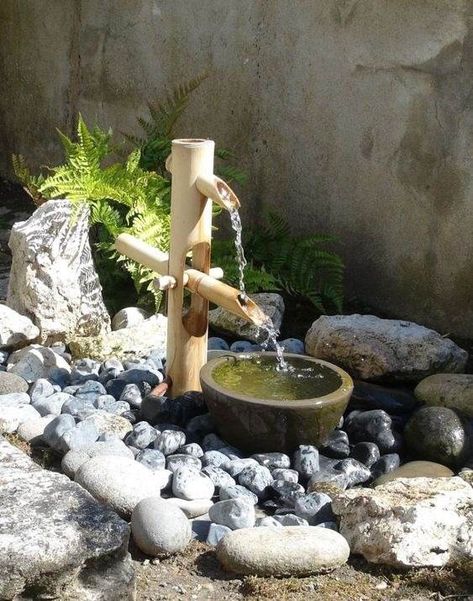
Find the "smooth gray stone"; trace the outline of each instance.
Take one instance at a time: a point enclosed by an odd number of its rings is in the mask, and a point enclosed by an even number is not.
[[[0,410],[4,407],[18,407],[24,405],[30,404],[30,397],[25,391],[20,393],[12,393],[4,394],[0,395]]]
[[[229,486],[222,486],[219,491],[219,496],[220,500],[224,500],[236,498],[241,497],[245,498],[251,501],[254,505],[258,503],[258,496],[243,486],[237,484]]]
[[[347,475],[347,487],[351,487],[368,482],[371,478],[371,471],[365,465],[353,458],[348,458],[341,461],[334,468],[340,470]]]
[[[183,432],[174,430],[163,430],[157,437],[154,442],[154,448],[161,451],[165,456],[170,455],[176,452],[179,447],[185,444],[186,440],[185,434]]]
[[[230,462],[230,463],[227,467],[219,466],[227,471],[231,476],[235,478],[245,469],[249,467],[255,467],[259,466],[258,462],[251,458],[244,458],[242,459],[236,459]]]
[[[70,429],[63,433],[59,440],[58,445],[63,453],[66,453],[71,450],[78,450],[86,448],[92,444],[98,439],[99,433],[94,424],[86,421],[76,424],[74,428]]]
[[[165,469],[166,461],[164,454],[160,451],[156,449],[147,449],[149,448],[138,451],[135,457],[136,461],[144,465],[149,469],[153,471],[160,471]],[[132,450],[135,447],[128,447]]]
[[[293,466],[303,478],[309,478],[319,470],[319,453],[316,447],[309,445],[300,445],[294,454],[293,462]]]
[[[43,439],[50,447],[59,452],[62,450],[61,438],[64,433],[74,428],[76,424],[72,415],[66,414],[61,414],[54,419],[49,423],[46,426],[43,433]]]
[[[238,483],[247,488],[252,492],[257,495],[260,500],[265,499],[268,495],[270,487],[273,481],[270,471],[266,467],[259,465],[246,467],[238,476]]]
[[[266,517],[259,518],[256,522],[256,527],[271,527],[282,528],[283,526],[281,522],[277,520],[276,520],[274,516],[264,516]]]
[[[30,388],[29,392],[31,399],[32,403],[41,398],[45,398],[51,396],[55,392],[53,384],[48,380],[44,378],[40,378],[33,383]]]
[[[108,394],[105,388],[100,382],[93,380],[88,380],[82,385],[78,388],[75,394],[76,398],[81,399],[95,401],[98,396]]]
[[[190,443],[180,447],[177,451],[180,454],[184,454],[191,455],[200,459],[203,455],[204,454],[202,449],[200,445],[196,443]]]
[[[315,526],[322,522],[333,520],[333,514],[331,506],[332,500],[326,493],[309,493],[296,500],[294,511],[294,514],[308,521],[309,525]]]
[[[128,546],[129,527],[114,511],[100,504],[85,490],[62,474],[42,469],[23,453],[0,437],[0,524],[0,595],[1,599],[31,598],[31,591],[41,590],[48,598],[67,599],[98,599],[106,589],[109,599],[131,599],[134,588],[134,575],[129,556],[124,551]]]
[[[72,397],[65,401],[62,407],[61,412],[64,414],[68,414],[74,417],[78,418],[82,418],[89,412],[93,412],[97,409],[94,405],[94,399],[83,399],[70,396]]]
[[[266,467],[271,471],[278,468],[281,469],[290,468],[291,462],[289,456],[283,453],[275,452],[270,453],[265,453],[255,454],[251,456],[254,459],[260,464]]]
[[[41,397],[36,399],[32,404],[39,413],[43,416],[52,414],[56,415],[60,415],[63,407],[66,402],[74,398],[70,395],[66,393],[62,392],[57,392],[47,397]]]
[[[296,515],[292,513],[289,513],[284,515],[277,515],[273,516],[274,520],[278,521],[281,525],[285,527],[292,526],[307,526],[309,525],[307,520]]]
[[[197,458],[193,456],[184,454],[175,454],[169,455],[166,459],[166,468],[174,473],[178,468],[185,467],[194,467],[200,470],[202,466],[201,461]]]
[[[159,432],[146,421],[137,422],[133,427],[133,431],[128,434],[125,439],[125,443],[128,445],[133,446],[139,449],[144,449],[153,444],[158,436]]]
[[[231,460],[224,454],[219,451],[215,450],[205,451],[201,460],[204,467],[210,466],[217,467],[227,470],[231,463]]]
[[[299,478],[299,474],[296,470],[290,469],[285,469],[277,468],[271,471],[272,477],[276,480],[283,480],[289,482],[293,482],[297,483]]]
[[[209,510],[209,517],[212,522],[224,525],[233,530],[243,528],[252,528],[255,524],[255,509],[252,503],[241,497],[217,502],[213,504]]]
[[[128,403],[132,407],[137,409],[141,408],[142,402],[142,396],[140,390],[136,384],[131,383],[126,385],[123,390],[119,398],[119,401],[124,401]]]
[[[213,420],[209,413],[199,415],[189,420],[186,425],[186,430],[196,436],[200,439],[211,433],[215,431],[215,425]]]
[[[216,489],[219,490],[223,486],[232,486],[236,484],[235,480],[225,471],[218,467],[211,466],[207,466],[202,469],[202,473],[206,474],[212,481]]]
[[[209,529],[206,541],[206,543],[212,546],[216,546],[223,537],[228,533],[232,531],[229,527],[221,524],[211,523]]]

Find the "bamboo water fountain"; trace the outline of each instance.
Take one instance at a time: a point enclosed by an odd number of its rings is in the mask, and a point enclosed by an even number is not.
[[[186,391],[201,389],[199,374],[207,359],[209,301],[257,325],[263,325],[268,318],[250,298],[241,296],[241,292],[218,280],[224,275],[220,268],[210,269],[212,217],[212,200],[227,211],[241,206],[236,195],[225,182],[213,174],[214,162],[214,144],[213,140],[193,139],[177,139],[172,142],[172,152],[165,165],[172,175],[171,200],[171,230],[169,255],[127,234],[118,235],[115,246],[120,253],[155,271],[158,275],[156,283],[160,290],[167,290],[168,316],[166,374],[169,380],[171,396],[176,396]],[[184,288],[192,293],[190,307],[184,311]],[[186,262],[191,252],[191,266]]]

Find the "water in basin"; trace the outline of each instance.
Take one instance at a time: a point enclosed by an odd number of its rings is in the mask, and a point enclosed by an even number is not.
[[[287,369],[281,370],[276,356],[254,356],[248,355],[240,358],[230,358],[213,369],[212,376],[216,383],[225,389],[255,398],[270,400],[289,400],[308,399],[322,396],[332,393],[342,385],[342,379],[332,368],[306,361],[302,358],[288,357],[285,361],[287,365]]]

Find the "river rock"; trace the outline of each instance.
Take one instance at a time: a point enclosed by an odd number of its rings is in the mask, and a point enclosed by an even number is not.
[[[398,450],[400,445],[400,439],[396,432],[393,430],[392,419],[384,410],[372,410],[363,412],[352,412],[345,421],[344,426],[352,443],[365,442],[372,442],[377,445],[381,454],[393,452]]]
[[[84,337],[74,336],[68,343],[74,358],[87,356],[102,361],[114,356],[121,360],[136,359],[148,356],[152,350],[156,350],[163,358],[166,354],[167,317],[159,313],[154,315],[135,326],[121,329],[108,333],[96,336]]]
[[[131,529],[134,541],[143,553],[152,556],[157,556],[176,553],[184,549],[190,541],[192,533],[190,522],[180,508],[158,497],[151,497],[140,501],[133,510],[131,518]]]
[[[272,469],[271,474],[274,480],[283,480],[289,482],[293,482],[297,483],[299,478],[299,474],[296,470],[287,468],[277,468],[273,470]]]
[[[378,447],[375,443],[371,442],[361,442],[354,445],[351,450],[350,456],[361,462],[369,468],[379,460],[381,455]]]
[[[144,449],[151,445],[156,439],[158,435],[158,431],[154,428],[146,421],[141,421],[133,425],[133,431],[129,433],[126,437],[125,441],[127,445],[133,446],[139,449]]]
[[[70,374],[71,370],[70,365],[58,354],[49,348],[39,345],[34,344],[21,349],[11,354],[8,360],[7,371],[17,375],[21,377],[28,382],[31,383],[41,378],[48,378],[53,370],[58,369]]]
[[[0,394],[21,393],[28,392],[28,383],[21,377],[15,374],[7,372],[0,371]]]
[[[377,480],[377,479],[395,471],[400,465],[400,456],[395,453],[384,455],[376,462],[371,466],[371,476],[373,480]]]
[[[0,395],[0,410],[5,407],[18,407],[23,405],[30,404],[30,396],[26,393],[11,393],[5,394]]]
[[[229,312],[221,307],[217,307],[209,312],[209,322],[214,330],[234,337],[243,338],[255,342],[260,342],[266,338],[259,327]],[[279,330],[281,326],[285,308],[282,296],[276,293],[258,293],[250,295],[251,298],[272,321],[276,330]]]
[[[63,434],[74,427],[76,423],[72,415],[66,414],[61,414],[48,423],[44,429],[43,436],[44,441],[52,448],[60,453],[62,447],[60,441]]]
[[[133,454],[120,439],[115,438],[107,441],[97,441],[86,447],[76,450],[71,450],[65,454],[61,462],[61,467],[64,473],[73,479],[80,466],[91,458],[100,455],[114,455],[127,457],[133,460]]]
[[[214,493],[214,485],[209,477],[201,472],[196,467],[183,467],[177,469],[174,473],[172,484],[172,491],[174,496],[187,500],[206,499],[211,499]]]
[[[308,526],[304,527],[296,527],[276,528],[264,527],[240,529],[227,534],[218,544],[216,552],[218,559],[225,569],[242,575],[271,576],[305,576],[329,571],[346,563],[350,553],[349,547],[345,539],[339,534],[331,530]]]
[[[407,448],[412,458],[417,458],[429,461],[437,462],[450,467],[461,467],[472,451],[472,438],[471,427],[454,410],[443,407],[423,407],[412,416],[405,427],[404,434]]]
[[[320,452],[330,458],[341,458],[339,459],[347,458],[350,454],[350,449],[348,435],[342,430],[334,430],[329,436],[328,440],[323,445],[319,447]]]
[[[0,408],[0,433],[15,433],[21,424],[32,419],[36,419],[40,417],[40,414],[29,404],[23,404],[25,405],[13,406],[5,406]]]
[[[136,326],[140,324],[146,319],[151,316],[142,309],[137,307],[127,307],[118,311],[114,316],[111,322],[112,330],[118,330],[122,329]]]
[[[302,478],[308,479],[314,474],[319,471],[320,466],[319,463],[319,453],[317,448],[311,445],[300,445],[294,454],[293,463],[294,469],[298,471]]]
[[[33,418],[23,422],[19,426],[17,432],[18,436],[23,440],[33,445],[41,444],[39,443],[43,442],[43,436],[45,428],[56,416],[54,415],[48,415],[41,417]]]
[[[254,504],[242,497],[220,501],[212,505],[209,510],[209,517],[212,522],[227,526],[233,530],[241,528],[250,528],[254,526],[255,522],[255,511]]]
[[[178,448],[185,444],[186,440],[184,432],[179,431],[175,430],[164,430],[160,433],[159,433],[154,441],[154,448],[162,452],[166,456],[170,455],[176,452]]]
[[[260,500],[264,500],[268,495],[273,479],[268,468],[258,464],[255,466],[249,466],[242,470],[238,475],[238,483],[257,495]]]
[[[206,541],[207,544],[211,546],[216,546],[223,537],[228,533],[232,531],[231,529],[226,526],[219,524],[211,523],[209,529]]]
[[[75,427],[68,430],[62,434],[58,443],[60,447],[61,452],[66,453],[71,450],[79,450],[87,447],[94,443],[98,439],[99,433],[97,429],[93,423],[85,421],[75,424]]]
[[[136,455],[135,460],[140,463],[144,465],[149,469],[153,471],[160,471],[165,469],[166,461],[164,454],[160,451],[156,449],[141,449]]]
[[[190,467],[194,467],[200,470],[202,466],[201,461],[197,458],[193,456],[184,454],[174,454],[166,457],[166,468],[174,473],[178,468]]]
[[[348,315],[322,316],[313,323],[306,336],[305,342],[307,354],[332,362],[345,368],[355,377],[364,380],[378,380],[385,379],[410,382],[416,382],[432,374],[440,372],[452,373],[464,371],[469,354],[449,339],[432,330],[408,321],[380,319],[374,315]]]
[[[75,475],[75,480],[101,502],[109,505],[122,516],[128,517],[139,502],[148,497],[159,497],[163,484],[162,479],[142,465],[131,459],[123,456],[98,455],[81,465]]]
[[[26,345],[38,338],[40,332],[38,327],[34,325],[30,319],[14,310],[4,304],[0,304],[0,349],[9,348],[18,348]]]
[[[236,484],[237,485],[222,486],[219,491],[219,496],[220,500],[224,500],[237,498],[242,497],[249,501],[253,503],[254,505],[258,503],[258,496],[243,486]]]
[[[73,335],[85,336],[96,335],[110,330],[110,320],[102,298],[100,283],[93,264],[89,240],[89,210],[84,202],[79,208],[66,200],[52,200],[41,205],[27,221],[15,223],[12,229],[9,244],[12,251],[12,265],[7,300],[7,305],[20,313],[31,316],[33,321],[40,331],[40,342],[64,341]]]
[[[333,520],[333,513],[331,507],[331,498],[327,494],[321,493],[309,493],[298,498],[295,503],[294,510],[295,515],[307,520],[308,524],[314,526],[324,522],[331,521]]]
[[[171,497],[165,500],[178,507],[183,511],[187,518],[191,519],[197,517],[207,514],[209,510],[213,504],[212,500],[208,499],[203,499],[187,500],[175,497]]]
[[[363,410],[381,409],[392,415],[403,414],[412,412],[417,407],[418,403],[413,393],[408,389],[383,386],[369,382],[355,381],[352,395],[350,399],[350,407],[354,409],[359,408]]]
[[[443,566],[455,561],[473,558],[473,539],[470,534],[473,524],[473,489],[459,477],[447,478],[420,478],[398,479],[372,489],[362,488],[346,491],[334,497],[331,507],[339,520],[340,533],[347,539],[353,553],[362,555],[370,562],[400,567]]]
[[[417,399],[430,406],[442,406],[459,411],[469,417],[473,417],[473,374],[436,374],[426,378],[419,383],[415,389],[415,394]]]
[[[447,467],[441,464],[428,461],[412,461],[406,463],[399,467],[377,478],[373,485],[375,486],[379,486],[398,479],[405,478],[416,478],[420,477],[425,478],[441,478],[454,476],[454,472]]]
[[[39,413],[43,416],[52,414],[56,415],[60,415],[63,407],[66,401],[71,401],[74,397],[66,393],[61,392],[57,392],[47,397],[41,397],[36,399],[32,404]]]
[[[212,481],[217,491],[222,487],[228,486],[232,486],[237,485],[235,481],[227,472],[220,468],[211,466],[207,466],[202,469],[202,473],[206,474]]]
[[[131,423],[122,416],[111,414],[107,412],[99,410],[97,410],[83,420],[85,421],[92,422],[95,426],[100,434],[110,433],[115,435],[121,439],[124,439],[127,434],[132,431],[133,427]]]

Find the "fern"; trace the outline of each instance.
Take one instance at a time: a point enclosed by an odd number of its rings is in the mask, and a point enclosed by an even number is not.
[[[40,189],[44,181],[44,176],[41,174],[37,176],[33,176],[30,171],[23,156],[21,155],[12,154],[12,163],[15,175],[22,185],[24,189],[30,196],[35,204],[35,205],[39,206],[48,200],[41,194]]]

